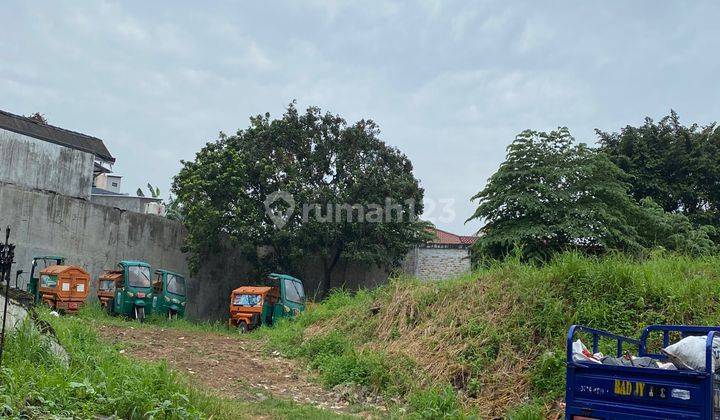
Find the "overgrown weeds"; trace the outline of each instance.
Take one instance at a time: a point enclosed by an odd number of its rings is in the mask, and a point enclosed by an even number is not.
[[[720,314],[716,311],[720,298],[720,257],[693,258],[660,254],[641,262],[620,256],[598,259],[568,252],[543,267],[526,265],[512,259],[459,278],[432,282],[401,278],[371,292],[350,293],[339,291],[292,322],[284,322],[273,328],[263,329],[255,335],[267,338],[269,348],[289,356],[305,358],[327,386],[345,382],[370,386],[379,394],[400,399],[418,416],[458,415],[446,392],[451,389],[461,413],[477,412],[481,417],[508,416],[515,418],[532,418],[546,414],[554,402],[563,397],[565,333],[571,324],[583,324],[637,337],[643,325],[658,323],[718,325]]]
[[[131,322],[120,318],[105,318],[90,306],[79,316],[53,317],[46,308],[39,307],[37,311],[41,319],[51,324],[59,340],[70,356],[69,366],[64,366],[41,339],[39,333],[28,324],[7,337],[3,363],[0,373],[0,418],[73,418],[88,419],[100,416],[128,419],[198,419],[205,418],[224,419],[247,418],[343,418],[338,415],[312,407],[272,398],[259,402],[249,402],[223,399],[211,396],[188,385],[183,378],[172,372],[164,362],[154,363],[131,360],[120,353],[118,348],[104,344],[98,338],[87,318],[97,315],[102,322],[125,323]]]

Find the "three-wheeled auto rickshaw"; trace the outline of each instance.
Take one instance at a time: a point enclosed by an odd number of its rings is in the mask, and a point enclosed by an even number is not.
[[[90,277],[88,273],[78,266],[58,265],[51,265],[41,270],[36,283],[35,296],[35,302],[43,302],[52,308],[61,312],[75,313],[83,305],[89,293],[89,285]]]
[[[41,302],[41,299],[39,289],[40,272],[46,268],[55,265],[64,265],[64,258],[60,256],[34,256],[31,265],[30,278],[27,287],[27,291],[33,295],[35,303]]]
[[[126,315],[142,322],[152,311],[152,287],[150,278],[151,266],[145,262],[124,260],[120,262],[116,270],[107,270],[101,273],[98,279],[98,298],[103,306],[112,314]]]
[[[268,284],[263,286],[243,286],[232,291],[230,298],[230,310],[229,327],[234,327],[243,333],[263,325],[271,326],[278,318],[293,318],[305,309],[306,299],[302,281],[290,275],[271,273],[263,283]]]
[[[187,300],[185,279],[182,275],[163,269],[155,270],[155,276],[153,280],[153,301],[152,299],[153,312],[166,316],[170,319],[184,317],[185,307]]]

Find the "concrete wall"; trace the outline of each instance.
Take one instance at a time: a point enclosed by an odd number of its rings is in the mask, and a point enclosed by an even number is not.
[[[6,130],[0,128],[0,181],[33,189],[52,191],[68,196],[89,199],[91,190],[92,182],[94,155],[88,153],[55,144]]]
[[[11,229],[11,242],[16,244],[16,264],[12,270],[22,269],[26,271],[25,280],[29,278],[30,265],[33,255],[60,255],[66,257],[67,264],[80,265],[95,279],[102,270],[114,268],[118,261],[125,259],[145,260],[155,268],[165,268],[185,274],[188,272],[184,254],[180,250],[186,233],[182,225],[164,218],[124,211],[57,194],[0,183],[0,226],[10,225]],[[94,282],[91,289],[94,297],[95,286]]]
[[[203,304],[192,308],[193,316],[204,319],[225,319],[228,313],[229,305],[229,297],[232,290],[240,286],[257,284],[257,278],[248,273],[253,273],[252,268],[242,256],[236,251],[231,250],[226,252],[210,256],[204,260],[195,279],[189,284],[189,295],[194,296],[196,301]],[[356,290],[362,288],[373,288],[388,281],[388,271],[381,267],[371,266],[341,260],[334,269],[331,277],[332,287],[342,287],[348,290]],[[297,273],[289,273],[303,280],[306,294],[311,299],[318,296],[320,284],[323,278],[322,266],[317,258],[310,256],[307,261]]]
[[[138,213],[145,213],[147,204],[153,202],[161,202],[161,199],[157,199],[149,197],[142,197],[118,195],[101,195],[92,195],[91,202],[106,206],[113,207]]]
[[[413,265],[411,272],[409,266],[405,271],[413,274],[422,280],[438,280],[447,278],[471,271],[471,263],[468,249],[450,248],[429,248],[421,247],[416,249],[415,254],[408,257],[413,259]]]
[[[12,270],[22,269],[26,271],[25,282],[29,277],[30,264],[33,255],[54,254],[65,256],[68,264],[81,265],[95,280],[103,269],[113,268],[122,259],[146,260],[154,268],[164,268],[188,275],[186,256],[180,251],[186,236],[185,228],[179,223],[162,217],[125,211],[91,202],[44,191],[28,189],[0,182],[0,227],[11,225],[11,242],[16,244],[16,262]],[[187,316],[198,319],[227,319],[230,291],[237,287],[254,283],[249,264],[234,250],[228,250],[204,259],[197,275],[188,278],[189,301],[187,308]],[[351,289],[373,286],[387,281],[387,272],[381,268],[350,264],[340,261],[333,274],[333,284]],[[321,265],[310,257],[299,276],[305,282],[308,296],[313,296],[322,276]],[[94,300],[96,284],[92,283],[91,296]]]

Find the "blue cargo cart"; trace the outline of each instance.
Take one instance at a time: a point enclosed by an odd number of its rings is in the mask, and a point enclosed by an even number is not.
[[[567,336],[566,407],[566,420],[607,419],[720,419],[719,395],[720,391],[718,376],[712,372],[712,343],[715,336],[720,337],[720,326],[651,325],[644,329],[639,340],[614,334],[609,332],[573,324]],[[649,352],[648,339],[651,335],[662,334],[662,348],[669,346],[671,336],[687,337],[693,335],[707,335],[705,351],[705,371],[675,370],[607,365],[584,361],[574,361],[572,345],[578,334],[592,338],[592,353],[598,353],[601,340],[605,342],[609,340],[619,358],[630,346],[637,350],[637,356],[646,356],[661,361],[667,361],[667,357],[660,353]]]

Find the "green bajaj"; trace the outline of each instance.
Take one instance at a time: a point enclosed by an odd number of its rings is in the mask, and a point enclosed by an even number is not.
[[[27,288],[27,291],[32,294],[36,303],[41,301],[39,290],[39,285],[40,271],[50,266],[57,265],[63,265],[65,261],[63,257],[57,256],[35,256],[32,260],[30,278]]]
[[[136,319],[142,322],[151,313],[153,295],[152,290],[150,265],[141,261],[133,261],[123,260],[118,265],[118,269],[103,272],[98,279],[98,296],[102,303],[104,295],[112,296],[104,306],[113,314],[125,315]]]
[[[166,270],[160,269],[155,271],[155,276],[153,282],[153,311],[159,315],[166,316],[170,319],[180,318],[184,317],[185,311],[185,306],[187,302],[186,285],[185,279],[182,275]]]

